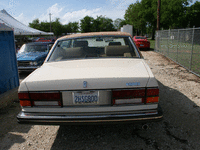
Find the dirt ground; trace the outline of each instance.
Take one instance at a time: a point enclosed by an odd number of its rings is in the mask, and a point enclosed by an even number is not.
[[[160,90],[160,104],[163,110],[163,120],[159,122],[148,123],[150,129],[141,129],[142,124],[109,125],[83,126],[51,126],[29,125],[21,125],[17,123],[16,116],[20,110],[19,103],[14,103],[11,107],[1,110],[0,111],[0,117],[1,121],[0,126],[0,150],[5,150],[9,149],[14,150],[18,149],[35,150],[58,150],[74,149],[79,150],[116,150],[120,149],[147,150],[192,150],[190,149],[199,150],[200,144],[200,86],[200,78],[194,75],[178,65],[161,55],[152,51],[141,51],[146,61],[152,70],[159,84]],[[20,75],[20,82],[26,75]]]

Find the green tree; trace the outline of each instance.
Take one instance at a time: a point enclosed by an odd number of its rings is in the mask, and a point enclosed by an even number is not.
[[[64,33],[75,33],[79,32],[79,23],[77,22],[69,22],[68,24],[64,25]]]
[[[141,2],[138,1],[134,4],[129,5],[128,9],[126,10],[125,17],[124,17],[127,22],[133,26],[139,33],[140,30],[142,34],[143,33],[147,31],[151,31],[152,35],[152,39],[154,39],[154,36],[157,24],[157,4],[158,0],[141,0]],[[187,11],[191,0],[161,0],[161,10],[160,15],[161,13],[160,22],[161,28],[167,29],[172,28],[183,28],[188,26],[189,20],[187,16],[189,16]]]
[[[40,29],[41,31],[50,32],[50,23],[48,22],[41,22],[40,25]]]
[[[94,18],[93,17],[85,16],[82,20],[81,18],[80,26],[82,34],[84,32],[92,32],[93,28],[93,24]]]
[[[144,17],[142,11],[142,5],[138,0],[136,3],[129,5],[128,9],[126,10],[124,18],[125,18],[127,24],[133,25],[133,28],[137,35],[141,33],[142,35],[143,33],[146,29],[145,30],[146,26],[146,23],[144,19]]]
[[[35,19],[31,22],[33,23],[29,23],[29,26],[33,28],[38,29],[40,28],[40,23],[38,18],[36,19]]]
[[[108,31],[116,31],[116,29],[114,27],[112,19],[101,16],[97,16],[97,18],[95,19],[92,17],[87,16],[85,17],[82,19],[81,18],[80,29],[81,27],[81,32],[93,32]]]
[[[29,26],[36,29],[47,32],[50,32],[50,23],[48,22],[41,22],[40,24],[39,19],[36,19],[31,22],[33,23],[29,23]],[[55,36],[60,36],[63,32],[64,30],[62,29],[64,29],[62,24],[60,23],[59,18],[55,18],[57,19],[51,23],[52,32],[53,32]]]
[[[157,24],[157,0],[142,0],[141,3],[141,7],[140,16],[146,23],[147,28],[148,26],[148,30],[151,30],[152,39],[156,38],[155,37],[155,32]]]
[[[186,15],[189,22],[188,25],[190,27],[196,26],[194,27],[200,27],[200,18],[199,20],[200,16],[200,2],[196,1],[194,4],[187,8],[187,13]]]
[[[190,0],[161,0],[161,16],[160,20],[161,26],[162,28],[167,29],[172,28],[170,29],[179,28],[184,28],[188,26],[189,22],[188,18],[187,17]]]
[[[98,16],[96,17],[98,18],[94,19],[93,24],[93,31],[99,32],[102,31],[115,31],[116,29],[114,27],[112,19],[104,17],[105,16]]]
[[[61,19],[57,18],[56,19],[56,20],[51,23],[52,30],[55,36],[59,36],[62,35],[63,31],[63,26],[60,22],[59,20]]]

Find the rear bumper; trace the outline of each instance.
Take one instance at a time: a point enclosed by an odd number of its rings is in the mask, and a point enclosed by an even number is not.
[[[130,114],[117,114],[97,115],[88,115],[86,116],[82,115],[78,116],[58,115],[50,115],[32,114],[28,113],[20,112],[17,116],[18,123],[23,124],[36,124],[55,125],[63,125],[61,124],[70,125],[75,125],[94,124],[106,124],[117,123],[115,124],[122,123],[142,122],[146,122],[159,121],[163,118],[162,111],[161,109],[157,110],[158,111],[147,113],[140,113],[134,114],[128,113]]]
[[[136,44],[138,48],[145,48],[143,49],[147,48],[150,48],[150,44]],[[144,46],[141,46],[142,45]]]

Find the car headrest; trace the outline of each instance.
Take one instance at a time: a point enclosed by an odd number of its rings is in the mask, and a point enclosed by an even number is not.
[[[121,45],[121,42],[109,42],[109,46],[120,45]]]
[[[124,53],[130,53],[130,51],[129,46],[106,46],[105,48],[105,52],[106,56],[124,56]]]
[[[88,47],[88,41],[74,41],[74,47]]]

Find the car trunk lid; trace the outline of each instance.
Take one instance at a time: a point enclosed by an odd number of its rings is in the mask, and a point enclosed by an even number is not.
[[[149,74],[144,64],[144,59],[118,59],[93,59],[75,60],[56,62],[46,63],[40,68],[33,73],[24,80],[26,84],[29,91],[54,91],[56,90],[61,91],[84,90],[107,89],[130,88],[137,87],[137,88],[141,87],[145,87],[149,79]]]

